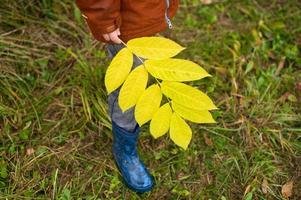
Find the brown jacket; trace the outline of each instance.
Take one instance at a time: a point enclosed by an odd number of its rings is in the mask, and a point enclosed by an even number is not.
[[[90,29],[96,39],[106,42],[102,36],[102,34],[109,33],[115,30],[119,27],[121,32],[120,38],[125,42],[133,38],[147,36],[151,36],[164,30],[168,27],[168,20],[173,18],[178,7],[179,0],[76,0],[76,4],[80,9],[86,19]]]

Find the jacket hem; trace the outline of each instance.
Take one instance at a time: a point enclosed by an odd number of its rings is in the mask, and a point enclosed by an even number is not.
[[[167,29],[167,25],[164,19],[163,20],[159,22],[160,23],[148,27],[141,30],[142,31],[136,32],[125,32],[127,33],[126,35],[124,34],[120,35],[120,39],[125,43],[127,43],[129,40],[140,37],[154,36],[156,34],[164,31]],[[99,38],[101,42],[102,41],[111,44],[113,44],[113,42],[109,42],[104,40],[103,38]]]

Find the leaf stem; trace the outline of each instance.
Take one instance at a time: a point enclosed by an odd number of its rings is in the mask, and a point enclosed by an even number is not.
[[[144,60],[143,60],[132,51],[131,52],[130,48],[128,48],[127,44],[120,39],[121,43],[134,55],[138,58],[144,67],[146,71],[147,71],[146,67],[144,63]],[[161,83],[157,78],[152,76],[156,81],[158,84],[161,89]],[[169,104],[170,104],[171,109],[173,110],[171,104],[171,98],[170,100],[167,96],[163,95],[167,98]]]

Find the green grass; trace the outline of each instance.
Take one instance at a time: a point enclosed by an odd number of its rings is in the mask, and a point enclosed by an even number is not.
[[[110,120],[106,112],[107,106],[106,95],[103,80],[108,61],[103,44],[93,40],[73,1],[46,0],[14,1],[3,0],[0,7],[0,199],[214,199],[228,200],[245,199],[285,199],[281,192],[282,186],[289,181],[294,180],[292,199],[301,199],[301,35],[301,5],[299,1],[280,0],[262,1],[249,0],[237,1],[215,1],[211,4],[205,5],[196,0],[182,1],[180,10],[174,22],[175,28],[171,35],[172,38],[188,48],[179,56],[198,62],[214,76],[195,83],[213,99],[220,109],[213,113],[218,124],[207,126],[193,125],[193,140],[187,151],[182,151],[166,137],[154,140],[147,131],[148,127],[144,127],[139,143],[140,154],[155,177],[157,184],[154,190],[150,193],[138,196],[123,186],[117,169],[114,164],[110,149],[112,140]]]

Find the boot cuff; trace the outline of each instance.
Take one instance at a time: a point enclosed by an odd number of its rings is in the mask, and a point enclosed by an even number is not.
[[[140,128],[138,124],[136,126],[133,132],[128,131],[125,129],[119,126],[113,121],[112,122],[112,129],[114,134],[119,133],[117,134],[123,135],[127,137],[138,137],[140,130]]]

